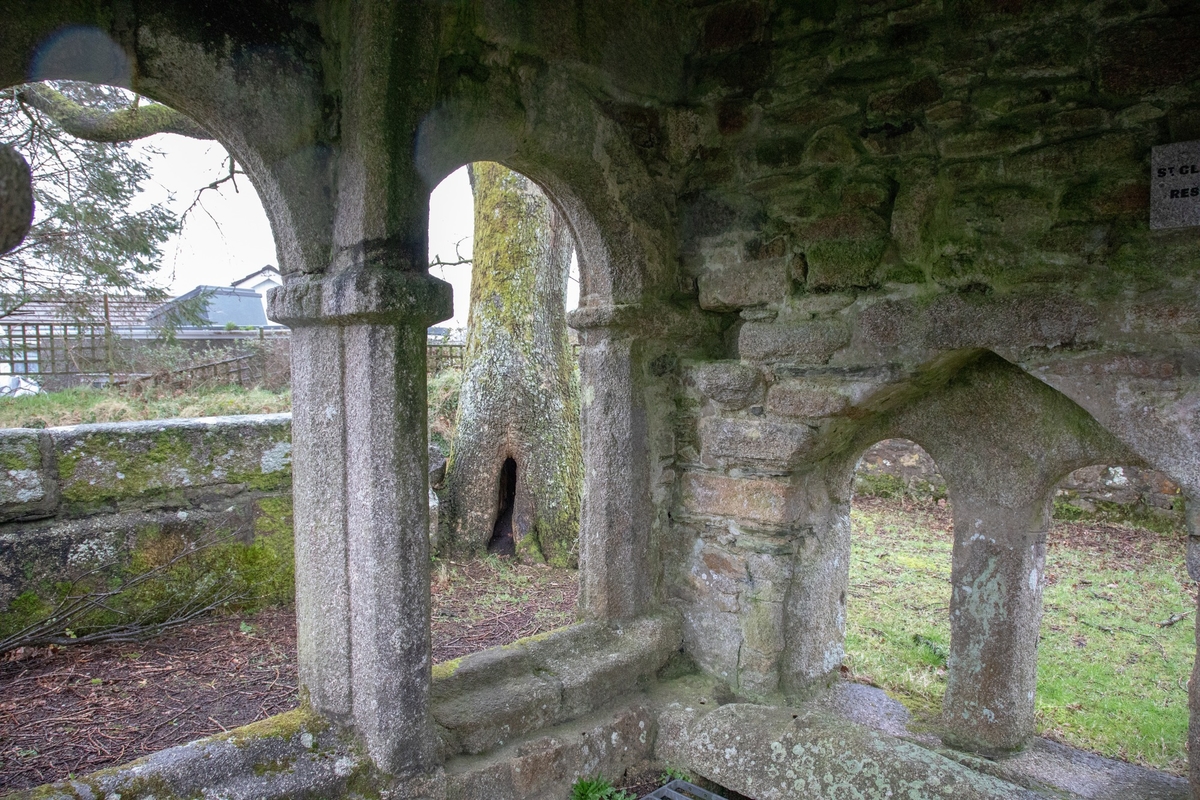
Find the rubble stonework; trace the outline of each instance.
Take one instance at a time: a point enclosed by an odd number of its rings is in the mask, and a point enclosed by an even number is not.
[[[940,467],[954,511],[952,637],[941,736],[961,765],[991,769],[966,751],[996,755],[1027,746],[1033,735],[1044,538],[1056,485],[1075,469],[1100,464],[1161,471],[1191,500],[1200,492],[1199,229],[1150,229],[1151,148],[1200,139],[1200,14],[1187,2],[1004,2],[648,2],[246,3],[230,10],[185,3],[22,4],[0,16],[0,86],[37,76],[125,84],[186,111],[226,143],[265,197],[285,280],[271,300],[272,317],[291,326],[299,675],[308,710],[357,745],[373,786],[412,797],[533,796],[591,766],[615,769],[635,752],[606,748],[602,761],[582,756],[577,736],[627,734],[655,683],[645,670],[628,683],[629,704],[613,699],[469,757],[441,751],[429,646],[425,327],[450,314],[448,287],[426,275],[429,189],[466,162],[496,160],[538,182],[567,219],[579,247],[580,306],[568,319],[579,332],[584,476],[580,537],[581,617],[614,633],[667,612],[678,616],[681,647],[662,677],[698,671],[720,691],[676,678],[683,709],[719,695],[746,701],[713,722],[748,749],[738,785],[759,787],[786,717],[753,709],[804,706],[837,682],[842,656],[852,480],[858,457],[879,440],[904,437],[924,447]],[[874,772],[836,778],[864,796],[938,796],[920,777],[968,781],[956,767],[862,731],[819,722],[787,730],[788,741],[820,754],[780,760],[820,798],[828,748],[870,755]],[[717,740],[683,722],[675,754],[699,772]],[[601,666],[622,657],[609,638],[580,634],[578,653]],[[503,681],[533,698],[536,669],[505,659]],[[1188,503],[1189,568],[1200,579],[1200,514]],[[85,58],[70,36],[98,26],[105,57]],[[1191,752],[1200,752],[1200,679],[1192,684]],[[503,706],[501,689],[478,700],[481,721]],[[9,489],[39,504],[35,482],[15,481]],[[1200,794],[1200,758],[1192,757],[1192,790]],[[979,778],[976,797],[1003,791]]]

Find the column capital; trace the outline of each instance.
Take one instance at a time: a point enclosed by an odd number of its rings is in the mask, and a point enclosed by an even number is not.
[[[450,317],[453,313],[451,285],[423,272],[408,272],[361,263],[331,274],[287,276],[284,286],[271,291],[268,296],[269,318],[292,328],[317,325],[382,324],[416,323],[424,327]]]

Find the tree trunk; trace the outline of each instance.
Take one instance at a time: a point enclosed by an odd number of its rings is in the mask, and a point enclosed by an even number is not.
[[[446,469],[443,535],[448,549],[460,552],[515,552],[524,560],[577,566],[582,477],[582,459],[577,376],[565,321],[565,294],[573,241],[565,221],[534,182],[495,163],[478,163],[470,167],[475,201],[475,240],[466,357],[456,428]]]

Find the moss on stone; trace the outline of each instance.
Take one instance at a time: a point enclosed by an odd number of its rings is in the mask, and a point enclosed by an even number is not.
[[[306,705],[299,708],[258,721],[212,737],[220,741],[227,741],[242,748],[254,740],[275,739],[289,741],[305,732],[315,735],[329,728],[329,721]]]
[[[444,680],[452,677],[462,664],[462,658],[457,658],[449,661],[434,664],[432,668],[432,679],[435,681]]]

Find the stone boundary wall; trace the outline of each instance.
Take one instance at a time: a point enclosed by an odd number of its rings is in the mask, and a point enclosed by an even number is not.
[[[1155,470],[1126,466],[1094,465],[1074,471],[1059,484],[1056,495],[1059,500],[1088,513],[1115,505],[1135,511],[1138,507],[1183,517],[1183,497],[1179,486],[1164,474]],[[855,477],[855,492],[869,494],[895,486],[914,496],[941,499],[949,493],[934,461],[923,448],[908,439],[884,439],[865,451],[858,464]]]
[[[181,536],[190,540],[204,532],[219,529],[237,531],[248,539],[261,532],[278,528],[283,513],[290,529],[291,481],[291,414],[275,414],[81,425],[40,430],[14,429],[0,431],[0,612],[25,591],[37,590],[122,558],[162,537]]]

